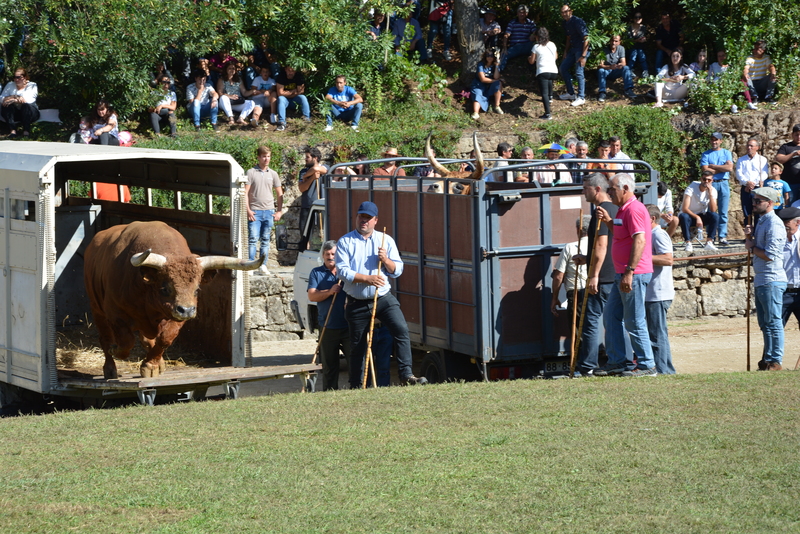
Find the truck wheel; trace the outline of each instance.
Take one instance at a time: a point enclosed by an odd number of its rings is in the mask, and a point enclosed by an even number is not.
[[[442,358],[440,352],[429,352],[424,358],[421,367],[421,375],[427,379],[429,383],[441,383],[446,381],[447,377],[446,369]]]

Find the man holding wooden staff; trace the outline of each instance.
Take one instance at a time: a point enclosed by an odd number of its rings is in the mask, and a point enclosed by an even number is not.
[[[774,203],[779,202],[780,194],[777,190],[767,187],[753,189],[753,213],[759,217],[754,231],[749,225],[745,227],[745,246],[753,255],[754,281],[757,318],[764,337],[764,354],[758,370],[781,370],[784,347],[784,327],[782,319],[782,310],[783,296],[787,286],[787,277],[784,268],[783,256],[786,240],[786,230],[783,223],[773,210]]]
[[[367,336],[372,320],[374,298],[377,292],[375,316],[391,333],[395,342],[400,382],[405,385],[427,384],[425,377],[418,378],[413,375],[411,349],[408,327],[397,300],[391,292],[387,277],[396,278],[402,274],[403,264],[393,238],[375,230],[378,219],[378,207],[368,200],[360,205],[356,216],[355,229],[339,239],[336,255],[337,277],[345,283],[343,289],[347,295],[345,316],[349,324],[352,348],[349,373],[350,388],[361,388],[364,368],[364,357],[367,351]]]
[[[322,367],[323,383],[323,391],[338,390],[339,360],[340,349],[349,362],[351,350],[349,329],[345,316],[345,297],[341,293],[342,287],[336,277],[335,257],[337,248],[336,241],[330,240],[324,243],[321,252],[323,264],[310,272],[307,292],[309,301],[317,303],[318,314],[317,318],[320,331],[319,350]]]

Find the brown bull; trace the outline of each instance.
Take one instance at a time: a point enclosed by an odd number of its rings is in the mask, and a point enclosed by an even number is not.
[[[450,171],[438,162],[431,149],[431,134],[429,134],[426,143],[425,155],[428,159],[430,164],[441,177],[446,178],[456,178],[476,180],[480,180],[484,169],[484,163],[477,139],[477,132],[473,132],[473,136],[474,152],[476,156],[475,164],[475,168],[473,172],[465,171]],[[471,184],[467,183],[452,181],[439,181],[432,184],[428,187],[427,192],[444,193],[445,182],[449,184],[449,194],[468,195],[471,191]]]
[[[157,376],[166,369],[162,354],[173,343],[185,321],[196,317],[197,295],[201,284],[210,281],[218,269],[254,270],[259,267],[263,259],[248,261],[232,257],[216,256],[199,257],[191,252],[185,239],[179,232],[162,222],[154,221],[115,226],[98,233],[87,247],[85,254],[84,280],[105,358],[103,373],[105,378],[118,378],[114,358],[126,359],[134,345],[136,331],[147,354],[140,368],[142,377]]]

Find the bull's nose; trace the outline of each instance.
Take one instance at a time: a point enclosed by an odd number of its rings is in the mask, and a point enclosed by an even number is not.
[[[196,314],[196,307],[194,306],[189,307],[181,306],[176,306],[174,309],[175,313],[174,314],[176,319],[182,320],[186,320],[194,318]]]

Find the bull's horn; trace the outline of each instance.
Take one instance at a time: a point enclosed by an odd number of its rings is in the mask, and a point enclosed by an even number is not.
[[[207,270],[228,269],[249,271],[254,270],[260,267],[264,260],[263,256],[254,260],[246,260],[233,257],[223,256],[206,256],[197,258],[197,259],[204,271]]]
[[[151,267],[161,271],[168,259],[164,256],[156,253],[152,253],[152,249],[148,249],[147,251],[135,254],[130,258],[131,264],[135,267]]]
[[[451,173],[437,161],[432,152],[430,141],[431,141],[432,133],[430,133],[426,141],[425,154],[429,161],[432,167],[443,177],[446,177]]]
[[[473,134],[473,142],[476,159],[475,169],[473,173],[470,178],[474,180],[478,180],[481,178],[484,168],[484,162],[477,138],[477,130]]]

